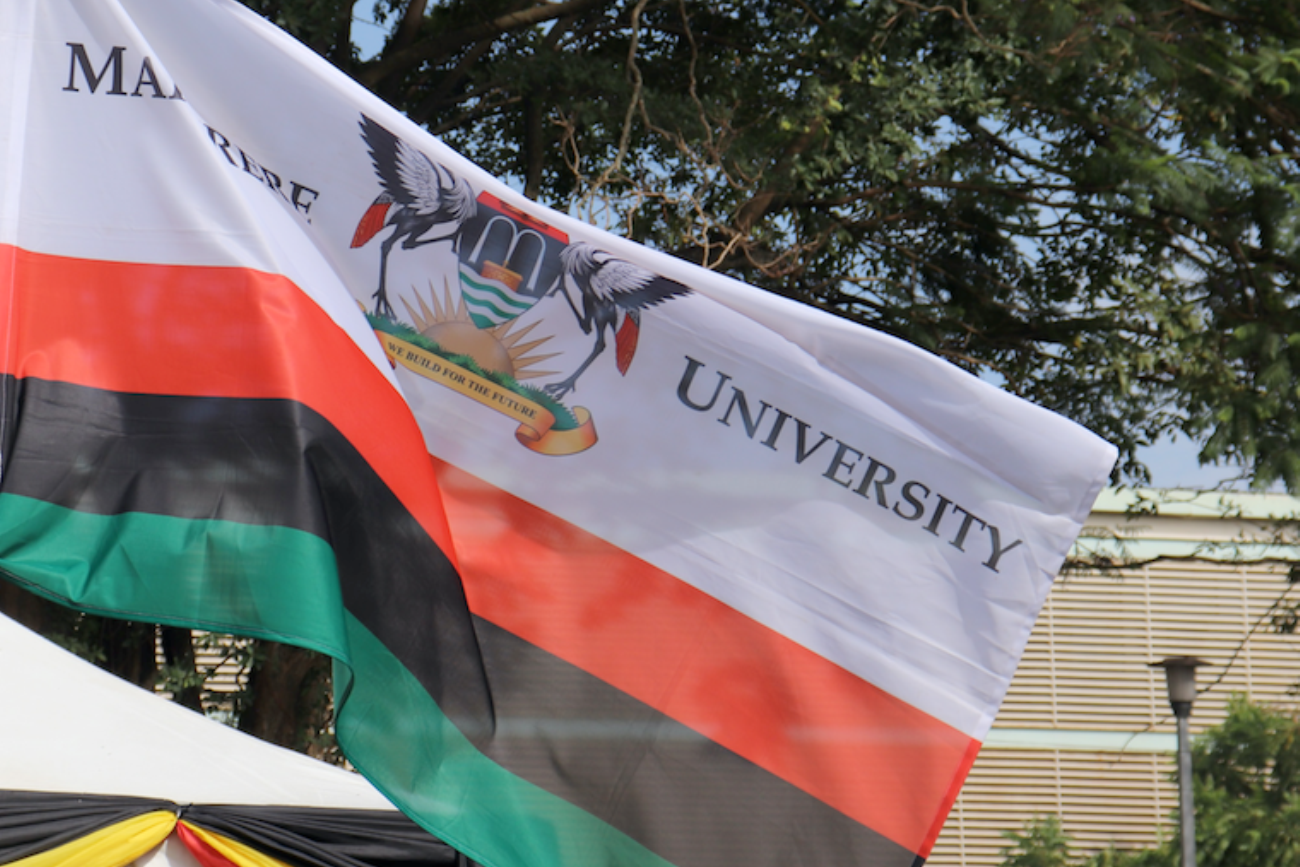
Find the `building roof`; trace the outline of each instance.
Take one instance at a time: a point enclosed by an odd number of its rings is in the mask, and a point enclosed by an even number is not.
[[[1072,561],[1084,566],[1130,566],[1162,559],[1242,563],[1275,562],[1300,563],[1300,498],[1276,493],[1206,492],[1136,488],[1108,488],[1102,492],[1072,552]]]

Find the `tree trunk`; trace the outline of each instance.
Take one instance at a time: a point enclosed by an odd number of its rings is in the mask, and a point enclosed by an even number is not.
[[[119,677],[151,691],[156,683],[157,670],[156,655],[156,627],[152,624],[140,623],[99,617],[98,646],[103,655],[101,667]]]
[[[0,612],[26,627],[40,634],[45,634],[50,624],[52,613],[59,609],[55,604],[7,581],[0,581]]]
[[[239,724],[241,730],[275,744],[307,753],[327,728],[330,711],[329,689],[331,668],[327,657],[287,645],[259,641],[249,676]]]

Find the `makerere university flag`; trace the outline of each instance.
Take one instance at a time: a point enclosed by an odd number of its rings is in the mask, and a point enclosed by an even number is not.
[[[1004,393],[911,346],[630,243],[533,204],[467,162],[281,32],[231,0],[4,0],[0,13],[0,565],[10,579],[83,610],[277,639],[335,657],[338,740],[352,761],[418,822],[483,864],[505,867],[915,864],[926,857],[1002,699],[1041,602],[1113,462],[1114,450],[1074,424]]]

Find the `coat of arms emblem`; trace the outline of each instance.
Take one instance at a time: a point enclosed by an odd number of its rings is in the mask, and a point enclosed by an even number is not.
[[[554,455],[572,454],[590,448],[597,440],[594,422],[587,408],[562,403],[607,348],[607,337],[614,342],[613,364],[625,376],[636,354],[643,310],[688,293],[690,289],[579,240],[485,190],[475,195],[468,182],[364,115],[359,125],[382,190],[359,220],[351,247],[363,248],[379,237],[379,276],[369,317],[392,361],[519,421],[515,438],[535,452]],[[539,332],[545,317],[531,314],[544,300],[562,296],[583,333],[594,337],[589,355],[565,377],[561,371],[539,369],[558,354],[545,351],[551,336]],[[417,287],[399,296],[400,312],[394,307],[388,279],[391,254],[436,244],[456,253],[456,272],[434,275],[425,294]],[[537,387],[533,382],[562,377]]]

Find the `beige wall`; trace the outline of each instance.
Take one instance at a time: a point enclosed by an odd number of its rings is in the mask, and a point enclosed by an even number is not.
[[[1278,512],[1300,513],[1300,500],[1248,496],[1224,517],[1207,516],[1182,504],[1163,509],[1160,517],[1123,518],[1124,497],[1113,495],[1101,502],[1079,547],[1080,556],[1092,556],[1124,539],[1125,556],[1138,560],[1162,552],[1184,556],[1192,545],[1202,546],[1198,553],[1216,560],[1161,560],[1115,572],[1077,572],[1058,580],[1039,619],[997,721],[942,832],[929,863],[933,865],[997,865],[1007,842],[1001,832],[1020,829],[1034,815],[1057,814],[1081,851],[1148,845],[1158,838],[1176,804],[1173,771],[1173,722],[1168,709],[1162,673],[1145,665],[1166,656],[1192,654],[1214,663],[1200,671],[1200,686],[1223,679],[1199,697],[1193,711],[1193,733],[1222,720],[1230,695],[1243,692],[1260,701],[1295,704],[1291,690],[1300,680],[1300,638],[1275,634],[1268,624],[1269,609],[1289,587],[1287,564],[1230,562],[1243,556],[1297,556],[1290,540],[1293,524],[1274,522]],[[1222,512],[1227,507],[1217,501],[1201,506]],[[1287,598],[1300,599],[1300,584]]]

